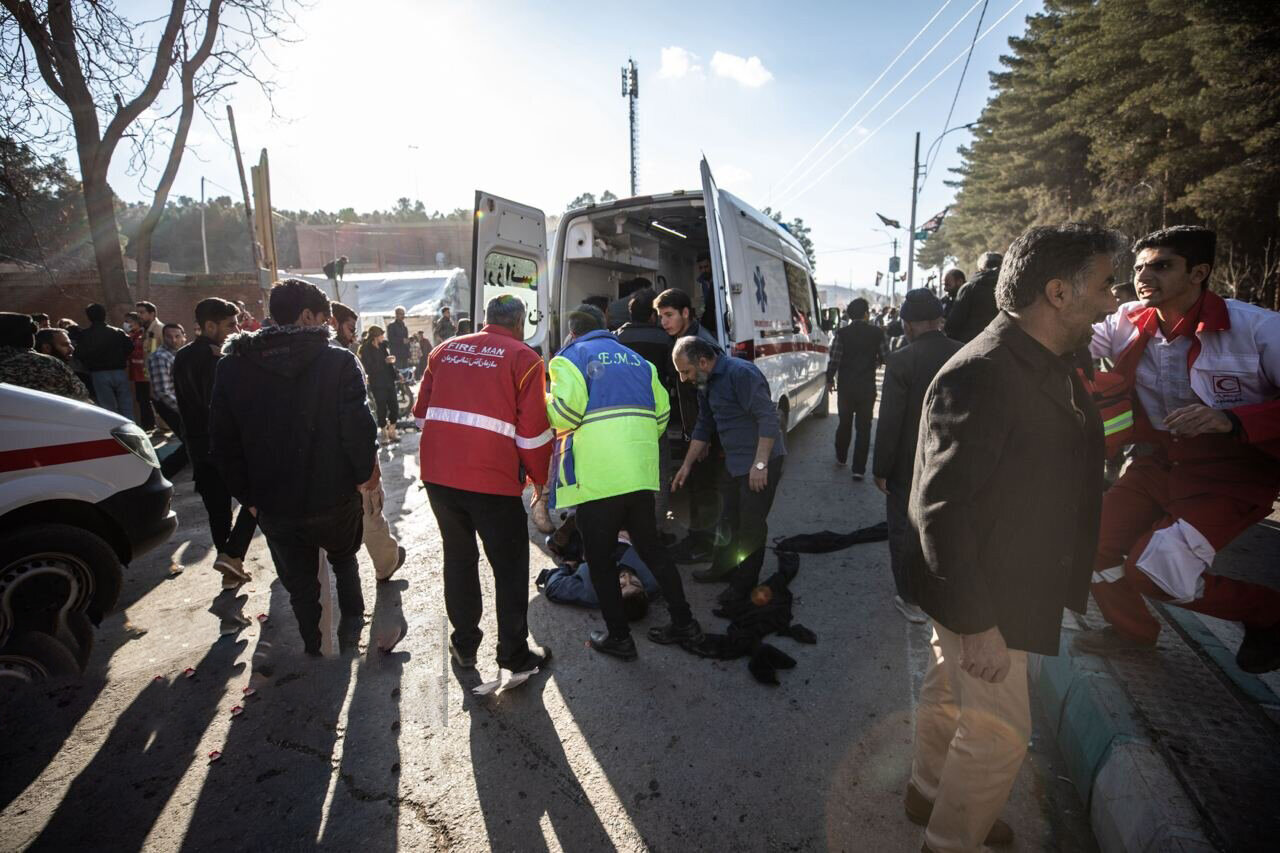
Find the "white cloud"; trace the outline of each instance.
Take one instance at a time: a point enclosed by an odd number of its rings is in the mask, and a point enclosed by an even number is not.
[[[718,185],[728,188],[740,188],[751,182],[752,175],[748,170],[731,163],[715,164],[714,173]]]
[[[718,76],[730,79],[746,87],[757,88],[773,79],[773,74],[766,68],[758,57],[743,58],[732,54],[716,51],[710,63],[712,71]]]
[[[702,68],[697,63],[698,56],[684,48],[676,46],[661,48],[661,62],[658,77],[668,79],[679,79],[687,76],[701,74]]]

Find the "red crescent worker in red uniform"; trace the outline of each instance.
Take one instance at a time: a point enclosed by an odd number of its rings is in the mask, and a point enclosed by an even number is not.
[[[1198,226],[1179,226],[1152,233],[1135,243],[1135,286],[1139,302],[1127,304],[1093,328],[1092,355],[1112,359],[1133,390],[1136,457],[1104,498],[1099,548],[1094,567],[1092,593],[1110,626],[1077,635],[1075,648],[1093,654],[1154,646],[1161,626],[1144,605],[1143,596],[1245,625],[1245,636],[1236,661],[1246,672],[1263,673],[1280,668],[1280,590],[1211,573],[1214,556],[1241,533],[1270,514],[1280,489],[1280,314],[1233,299],[1223,299],[1207,288],[1217,242],[1214,232]]]
[[[413,412],[421,428],[421,476],[442,535],[444,558],[443,574],[446,610],[453,628],[449,649],[459,667],[472,668],[481,639],[482,598],[478,570],[477,534],[494,573],[498,632],[497,661],[500,667],[518,675],[545,665],[550,651],[534,652],[528,646],[527,610],[530,560],[527,517],[521,497],[527,477],[540,489],[547,479],[554,439],[545,410],[546,372],[541,356],[524,343],[525,305],[518,298],[505,295],[488,302],[485,326],[477,333],[450,338],[432,350]]]

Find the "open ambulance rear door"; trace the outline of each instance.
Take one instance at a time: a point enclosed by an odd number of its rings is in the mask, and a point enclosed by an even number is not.
[[[549,302],[549,288],[546,222],[543,211],[478,190],[475,196],[473,227],[472,289],[471,308],[474,329],[478,332],[484,323],[485,306],[497,296],[507,295],[520,299],[526,306],[525,344],[541,351],[547,339]]]

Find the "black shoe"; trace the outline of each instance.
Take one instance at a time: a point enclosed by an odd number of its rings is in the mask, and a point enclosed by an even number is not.
[[[713,566],[706,569],[696,570],[691,573],[691,577],[697,582],[702,583],[715,583],[727,581],[736,569],[736,566],[731,566],[727,568],[717,569]]]
[[[552,657],[551,651],[549,647],[543,646],[540,653],[529,650],[522,663],[510,669],[513,674],[518,674],[527,672],[531,672],[536,669],[545,669]]]
[[[1251,628],[1246,626],[1244,639],[1238,651],[1236,658],[1237,665],[1245,672],[1253,674],[1264,674],[1280,668],[1280,624],[1266,628]]]
[[[746,601],[750,593],[741,589],[729,586],[718,595],[716,600],[720,604],[726,606]]]
[[[1103,628],[1083,631],[1075,636],[1072,642],[1072,650],[1079,654],[1106,656],[1120,652],[1138,650],[1153,650],[1156,645],[1154,641],[1147,642],[1133,638],[1121,632],[1109,625]]]
[[[467,653],[461,652],[451,641],[449,644],[449,650],[450,654],[457,666],[464,669],[474,669],[476,664],[476,659],[474,651]]]
[[[852,473],[852,477],[853,481],[857,482],[861,482],[865,479],[864,474],[855,472],[856,473]]]
[[[638,653],[633,638],[629,635],[623,638],[613,638],[604,631],[592,631],[589,637],[589,646],[597,651],[626,661],[633,661],[637,659]]]
[[[691,542],[688,538],[669,549],[669,554],[675,563],[698,563],[711,561],[713,552],[710,546],[703,544]]]
[[[668,645],[678,643],[682,645],[700,642],[703,637],[703,632],[697,620],[691,620],[684,625],[678,626],[673,623],[650,628],[648,632],[649,639],[657,644]]]

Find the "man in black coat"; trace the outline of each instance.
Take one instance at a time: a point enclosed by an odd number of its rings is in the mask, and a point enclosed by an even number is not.
[[[222,345],[229,336],[238,332],[239,306],[226,300],[212,297],[200,301],[195,308],[195,318],[199,333],[195,339],[178,350],[174,357],[172,376],[181,429],[181,438],[192,464],[195,489],[200,495],[208,516],[211,537],[216,551],[214,566],[223,576],[223,589],[233,589],[250,580],[250,576],[242,565],[257,525],[253,515],[242,505],[233,523],[233,496],[210,452],[210,408],[217,365],[222,358]]]
[[[1066,356],[1090,340],[1092,322],[1116,309],[1112,292],[1116,257],[1126,248],[1121,236],[1089,224],[1030,228],[1011,245],[998,281],[1000,316],[945,364],[927,391],[919,434],[910,504],[909,577],[923,609],[933,618],[932,657],[918,703],[913,766],[906,797],[907,815],[927,826],[923,850],[968,851],[1011,840],[1008,825],[998,821],[1025,753],[1031,732],[1026,653],[1057,655],[1063,607],[1085,610],[1099,528],[1104,449],[1101,419]]]
[[[885,493],[891,566],[896,590],[894,605],[910,622],[923,623],[929,620],[919,607],[908,583],[904,561],[906,544],[910,531],[908,509],[920,418],[926,390],[936,374],[962,345],[942,334],[944,305],[930,289],[922,288],[907,292],[900,313],[909,345],[889,355],[887,359],[876,434],[873,473],[877,487]]]
[[[986,252],[978,260],[979,272],[968,282],[959,288],[948,313],[944,330],[947,336],[963,343],[971,342],[998,314],[995,291],[1003,256],[994,252]]]
[[[852,476],[855,481],[863,481],[870,444],[872,419],[876,396],[876,370],[881,362],[885,330],[868,322],[868,302],[860,297],[850,301],[845,312],[851,322],[834,333],[827,371],[828,393],[837,392],[839,418],[835,438],[836,463],[842,466],[846,463],[851,439],[856,428],[852,466]]]
[[[225,356],[217,366],[211,409],[211,451],[233,496],[253,511],[268,542],[278,574],[289,594],[307,654],[320,654],[320,588],[317,570],[320,549],[324,550],[333,569],[340,613],[338,636],[342,652],[356,652],[363,623],[363,603],[356,556],[362,542],[362,492],[380,488],[376,464],[376,426],[368,406],[365,382],[358,361],[350,351],[330,345],[329,301],[322,291],[307,282],[288,278],[271,288],[270,314],[280,325],[229,338]]]

